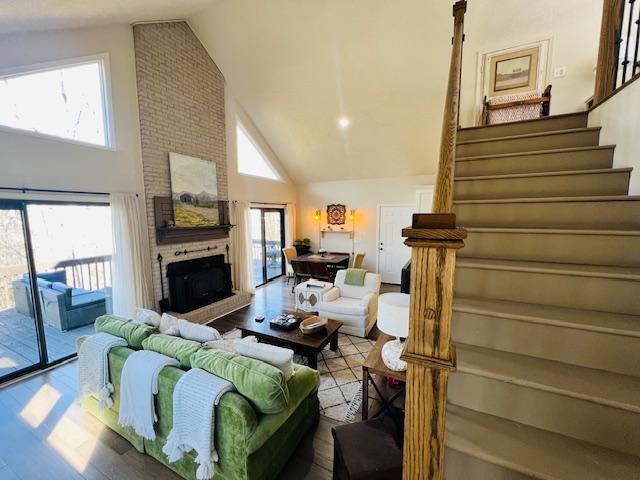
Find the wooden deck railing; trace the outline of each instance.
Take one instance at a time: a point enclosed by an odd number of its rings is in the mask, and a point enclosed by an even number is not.
[[[99,256],[65,260],[57,263],[53,268],[57,270],[63,268],[66,272],[66,281],[68,285],[74,288],[80,288],[88,290],[98,290],[112,285],[112,278],[111,255]]]
[[[465,230],[456,227],[456,220],[453,212],[453,183],[459,108],[460,83],[466,0],[455,2],[453,9],[454,22],[453,43],[445,104],[439,160],[432,214],[414,214],[411,227],[403,230],[406,245],[412,248],[410,319],[409,332],[402,357],[407,363],[407,379],[403,469],[403,480],[440,480],[443,475],[445,421],[448,374],[455,369],[455,352],[450,340],[453,287],[456,251],[464,246]]]
[[[600,36],[600,40],[596,70],[596,76],[594,94],[594,104],[597,104],[640,74],[640,3],[636,0],[604,0]]]

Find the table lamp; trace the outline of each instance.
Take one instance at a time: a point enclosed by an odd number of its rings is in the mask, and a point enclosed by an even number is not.
[[[402,293],[393,293],[386,293],[379,296],[378,305],[377,327],[383,332],[397,338],[388,342],[383,346],[381,354],[384,364],[390,369],[396,371],[405,371],[408,365],[400,358],[404,345],[404,341],[408,335],[409,323],[409,307],[410,295]]]

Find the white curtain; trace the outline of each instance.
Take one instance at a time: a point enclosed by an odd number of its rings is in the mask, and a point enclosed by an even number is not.
[[[235,226],[231,229],[232,251],[232,267],[234,282],[234,288],[239,291],[251,293],[255,293],[252,264],[251,245],[250,216],[250,209],[246,202],[239,201],[231,202],[230,211],[231,223]]]
[[[296,216],[295,218],[296,213],[295,204],[287,204],[285,210],[285,246],[287,247],[292,246],[295,239],[295,234]]]
[[[139,198],[134,194],[122,194],[118,193],[110,195],[112,225],[113,253],[112,261],[113,267],[112,280],[113,314],[133,319],[136,307],[153,308],[153,299],[150,260],[146,224]]]

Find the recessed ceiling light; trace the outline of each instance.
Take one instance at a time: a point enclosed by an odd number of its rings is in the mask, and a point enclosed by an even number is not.
[[[350,121],[348,118],[343,116],[338,119],[338,124],[340,128],[345,129],[349,127],[351,122]]]

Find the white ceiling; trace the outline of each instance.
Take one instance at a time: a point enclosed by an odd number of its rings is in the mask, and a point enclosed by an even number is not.
[[[0,0],[0,33],[33,30],[40,30],[81,27],[122,23],[133,23],[139,21],[178,19],[186,18],[220,0]]]
[[[234,95],[248,113],[296,183],[326,180],[405,176],[435,173],[453,24],[450,0],[225,0],[189,18],[189,23],[221,69]],[[338,129],[337,121],[343,114],[351,120],[351,126],[345,130]]]

